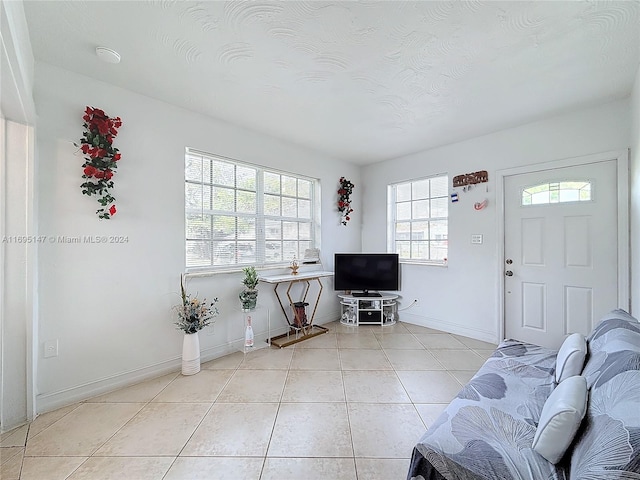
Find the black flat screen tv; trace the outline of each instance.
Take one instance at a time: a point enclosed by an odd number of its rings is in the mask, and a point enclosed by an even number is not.
[[[399,287],[399,257],[397,253],[336,253],[334,267],[334,290],[349,290],[355,296],[380,296],[376,291],[397,291]]]

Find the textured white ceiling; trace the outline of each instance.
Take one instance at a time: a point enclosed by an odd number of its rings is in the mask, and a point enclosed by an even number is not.
[[[25,9],[36,59],[224,120],[294,142],[360,164],[376,162],[535,120],[549,115],[629,95],[640,59],[640,1],[438,1],[253,1],[25,1]],[[101,64],[93,50],[100,45],[115,49],[123,56],[120,65]]]

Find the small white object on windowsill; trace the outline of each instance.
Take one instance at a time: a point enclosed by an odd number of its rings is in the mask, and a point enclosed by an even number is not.
[[[316,248],[312,248],[314,249],[306,249],[302,261],[303,264],[306,264],[319,263],[320,259],[320,250]]]

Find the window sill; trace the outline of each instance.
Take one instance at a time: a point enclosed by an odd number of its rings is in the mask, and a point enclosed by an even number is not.
[[[415,265],[419,266],[440,267],[444,267],[444,268],[448,267],[448,262],[432,262],[428,261],[408,260],[402,260],[402,258],[399,262],[400,264]]]

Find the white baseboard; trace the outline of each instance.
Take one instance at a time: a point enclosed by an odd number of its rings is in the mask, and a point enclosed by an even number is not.
[[[175,357],[165,361],[144,367],[135,369],[81,384],[57,391],[49,393],[36,395],[36,410],[37,414],[41,414],[103,394],[153,378],[177,371],[181,368],[181,357]]]
[[[41,414],[119,389],[170,373],[181,371],[181,357],[177,356],[161,362],[99,379],[50,393],[38,395],[36,399],[36,414]],[[243,339],[238,339],[223,344],[201,350],[201,364],[232,353],[243,350]],[[314,323],[319,325],[333,321],[340,316],[337,312],[331,312],[315,319]],[[268,336],[267,332],[259,332],[254,339],[256,343],[266,342]],[[271,329],[271,337],[286,333],[288,328],[284,326],[277,329]]]
[[[402,322],[409,323],[415,325],[422,326],[450,333],[467,337],[495,344],[499,343],[497,333],[485,330],[432,318],[409,313],[402,312],[400,320]]]

